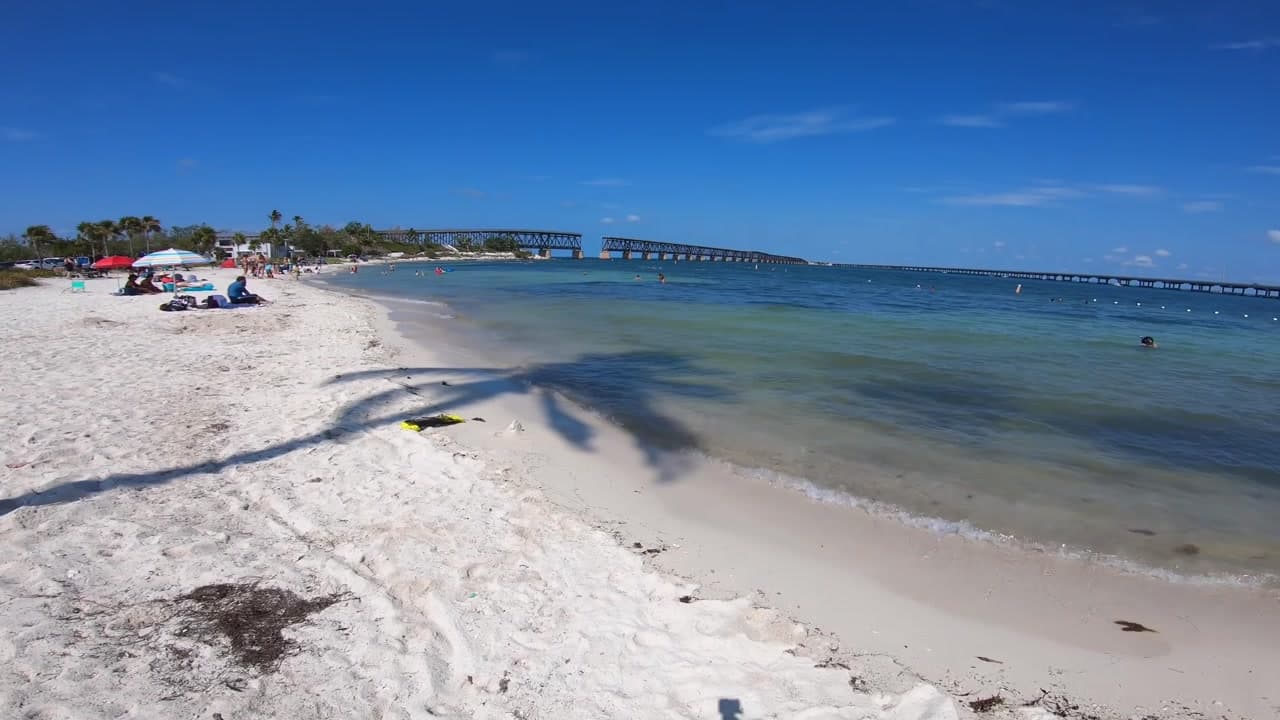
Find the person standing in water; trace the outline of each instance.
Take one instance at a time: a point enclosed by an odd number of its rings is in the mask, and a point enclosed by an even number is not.
[[[666,279],[664,274],[660,272],[659,274],[658,272],[658,279],[661,285],[666,283]]]
[[[1141,347],[1153,349],[1159,347],[1152,336],[1144,336],[1140,341]]]

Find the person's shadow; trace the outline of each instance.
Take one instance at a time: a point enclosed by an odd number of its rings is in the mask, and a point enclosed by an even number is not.
[[[719,700],[718,709],[721,716],[721,720],[739,720],[743,711],[741,703],[738,699],[723,698]]]

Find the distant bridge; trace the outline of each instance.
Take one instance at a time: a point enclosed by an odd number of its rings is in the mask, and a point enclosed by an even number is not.
[[[858,264],[834,264],[835,267],[878,270],[937,273],[1022,279],[1141,287],[1275,298],[1280,298],[1280,286],[1223,282],[1209,282],[1201,280],[1187,280],[1077,273],[994,270],[988,269]]]
[[[551,250],[569,250],[577,260],[582,258],[581,234],[556,231],[516,229],[482,229],[410,230],[391,229],[374,231],[378,236],[395,242],[457,246],[462,241],[481,245],[488,239],[512,239],[524,250],[537,250],[543,257],[550,257]]]
[[[803,258],[776,255],[755,251],[730,249],[684,244],[605,236],[602,241],[601,259],[610,259],[612,252],[621,252],[623,260],[628,260],[638,253],[642,259],[672,260],[703,261],[745,262],[767,264],[808,264]]]

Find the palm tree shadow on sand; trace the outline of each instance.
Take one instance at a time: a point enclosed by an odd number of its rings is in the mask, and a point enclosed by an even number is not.
[[[663,407],[664,395],[711,400],[729,399],[731,392],[704,380],[714,374],[675,354],[656,352],[585,355],[571,361],[512,368],[460,368],[430,367],[369,370],[337,375],[322,386],[337,386],[367,379],[385,379],[394,385],[348,404],[330,426],[310,434],[216,460],[139,473],[123,473],[62,483],[53,487],[0,500],[0,517],[20,507],[66,503],[119,487],[160,486],[197,474],[217,473],[229,468],[272,460],[301,449],[404,420],[403,393],[407,392],[427,401],[409,412],[419,415],[464,411],[471,405],[503,396],[535,394],[549,427],[575,447],[589,451],[594,448],[595,430],[568,410],[559,399],[561,395],[596,409],[628,432],[661,482],[674,482],[688,469],[688,451],[702,449],[698,436],[678,417]]]

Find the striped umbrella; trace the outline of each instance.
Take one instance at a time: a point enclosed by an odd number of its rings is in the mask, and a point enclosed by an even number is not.
[[[171,248],[145,255],[133,263],[134,268],[166,266],[190,266],[211,264],[212,260],[186,250]]]

